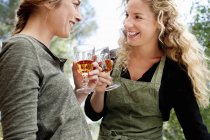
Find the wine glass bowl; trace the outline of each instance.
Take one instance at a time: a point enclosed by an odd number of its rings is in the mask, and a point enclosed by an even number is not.
[[[107,59],[105,60],[104,61],[104,65],[102,67],[102,71],[104,72],[108,72],[112,71],[112,66],[113,68],[112,61],[111,59]]]
[[[81,60],[76,63],[77,65],[78,70],[81,74],[88,75],[89,72],[93,70],[93,64],[92,66],[93,61],[91,60]]]
[[[102,69],[103,72],[110,72],[112,69],[112,59],[111,61],[110,57],[108,53],[102,54],[104,53],[96,55],[96,61],[97,61],[99,65]]]

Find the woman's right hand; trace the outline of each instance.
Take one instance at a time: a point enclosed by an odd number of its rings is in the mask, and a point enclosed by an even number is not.
[[[100,71],[98,75],[98,82],[95,88],[95,92],[101,94],[103,94],[105,91],[107,86],[111,84],[112,79],[110,75],[110,72],[104,72]]]

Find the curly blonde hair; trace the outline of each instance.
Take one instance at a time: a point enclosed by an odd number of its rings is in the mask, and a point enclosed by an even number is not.
[[[188,31],[187,27],[179,21],[178,14],[176,7],[176,5],[173,0],[144,0],[150,7],[155,16],[158,23],[160,27],[159,37],[158,37],[160,44],[162,44],[166,56],[177,62],[181,65],[184,65],[192,83],[195,96],[198,103],[200,107],[207,107],[209,104],[209,100],[210,94],[209,96],[210,89],[208,83],[210,80],[210,71],[208,68],[208,64],[209,58],[205,55],[204,51],[204,47],[201,46],[194,35]],[[117,62],[118,66],[121,65],[126,68],[131,50],[131,46],[126,43],[125,33],[119,40],[120,47],[117,52]],[[127,2],[130,0],[126,0],[126,4]]]

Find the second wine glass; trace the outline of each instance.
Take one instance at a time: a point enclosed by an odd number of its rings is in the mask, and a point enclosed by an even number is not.
[[[102,69],[103,72],[108,72],[112,71],[113,65],[113,63],[110,56],[110,52],[109,47],[105,47],[96,51],[96,61],[97,61],[99,65]],[[117,88],[121,85],[119,82],[115,81],[116,82],[112,81],[111,85],[107,86],[105,91],[109,91]]]

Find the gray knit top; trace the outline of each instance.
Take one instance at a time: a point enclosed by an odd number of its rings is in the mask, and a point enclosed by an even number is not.
[[[3,42],[3,46],[0,55],[0,103],[1,119],[3,130],[4,140],[23,140],[21,139],[30,140],[92,140],[91,135],[89,131],[88,126],[69,81],[63,71],[63,66],[66,60],[57,58],[44,44],[33,38],[25,35],[19,35],[14,36]]]

